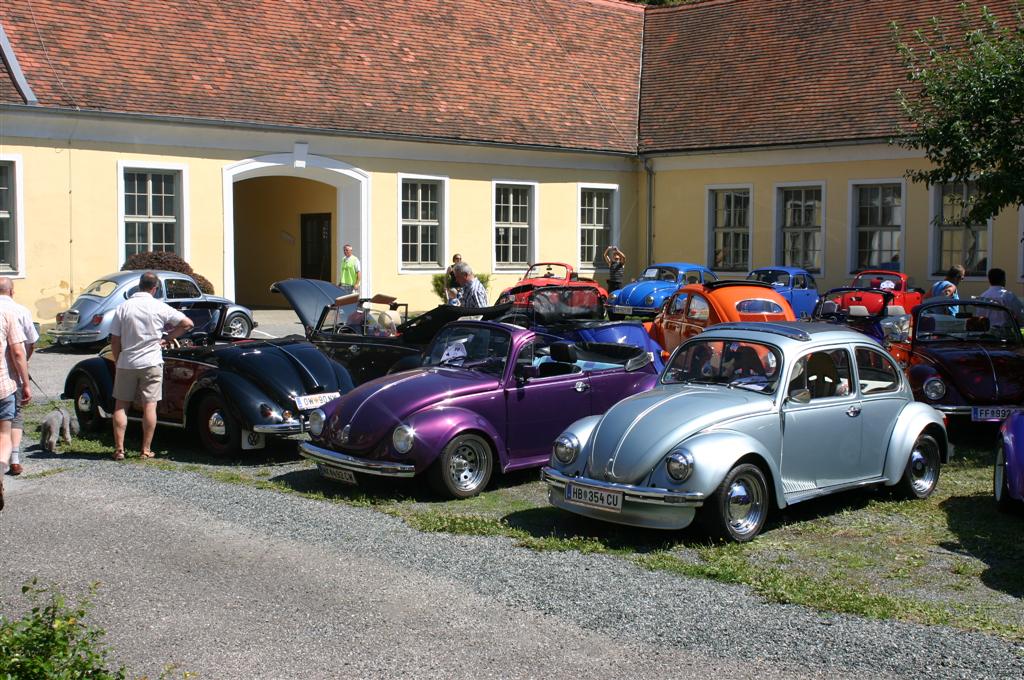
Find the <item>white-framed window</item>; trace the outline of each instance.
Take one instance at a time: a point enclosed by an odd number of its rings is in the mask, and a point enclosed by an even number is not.
[[[173,252],[185,259],[189,259],[188,236],[187,169],[184,165],[143,162],[118,161],[119,211],[120,231],[118,249],[119,262],[136,253],[155,251]]]
[[[778,257],[783,266],[800,267],[814,273],[823,273],[823,251],[824,239],[823,226],[824,204],[824,189],[822,184],[810,185],[777,186],[777,218]]]
[[[943,277],[952,265],[959,264],[965,267],[967,276],[985,277],[989,268],[991,236],[990,223],[969,223],[965,217],[977,194],[977,187],[975,182],[954,182],[931,187],[933,206],[932,230],[933,246],[932,275]]]
[[[494,182],[494,265],[496,269],[522,269],[533,260],[536,249],[536,194],[537,184],[531,183]]]
[[[604,253],[609,245],[617,245],[616,241],[618,230],[618,187],[613,185],[580,185],[579,190],[579,265],[581,269],[607,269],[607,264],[604,259]]]
[[[903,182],[856,183],[852,187],[852,192],[853,271],[878,268],[898,271],[902,269],[903,255],[902,251],[904,220],[903,197]]]
[[[442,267],[444,242],[443,207],[444,184],[441,180],[406,177],[401,180],[401,267],[406,268],[419,268],[436,269]]]
[[[22,270],[20,263],[19,215],[20,205],[18,198],[18,191],[20,187],[17,181],[16,163],[12,160],[4,160],[0,157],[0,272],[5,274],[18,273]]]
[[[751,203],[752,188],[748,187],[723,187],[708,189],[708,220],[710,236],[710,260],[713,269],[724,271],[748,271],[750,267]]]

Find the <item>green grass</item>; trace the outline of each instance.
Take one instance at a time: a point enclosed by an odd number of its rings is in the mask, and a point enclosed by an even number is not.
[[[643,531],[581,518],[548,506],[546,489],[533,470],[498,478],[484,494],[462,501],[439,501],[417,482],[360,478],[360,486],[348,486],[321,478],[311,463],[297,461],[292,447],[250,454],[238,461],[221,461],[199,454],[187,433],[158,432],[155,461],[130,458],[126,463],[209,477],[218,482],[299,496],[315,501],[370,508],[400,519],[416,530],[464,536],[505,537],[518,546],[539,551],[573,551],[614,555],[648,569],[745,586],[768,601],[804,605],[818,610],[992,632],[1017,641],[1024,641],[1024,543],[1024,518],[996,512],[990,493],[993,451],[983,446],[957,449],[957,460],[943,468],[937,493],[925,501],[896,501],[884,490],[860,490],[803,503],[771,516],[763,534],[748,545],[710,544],[695,531],[671,532]],[[110,434],[77,438],[70,453],[85,456],[108,456],[113,450]]]

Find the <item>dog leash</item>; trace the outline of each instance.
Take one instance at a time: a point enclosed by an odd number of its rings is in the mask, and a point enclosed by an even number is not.
[[[56,399],[51,398],[48,394],[34,378],[29,374],[29,379],[31,383],[35,386],[46,400],[46,405],[51,405],[61,401]]]

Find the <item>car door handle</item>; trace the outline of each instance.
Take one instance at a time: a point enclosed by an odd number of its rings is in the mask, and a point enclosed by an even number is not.
[[[852,406],[847,409],[846,414],[850,417],[854,417],[858,416],[861,412],[861,408],[858,406]]]
[[[589,385],[583,381],[577,381],[574,386],[574,390],[581,393],[586,391],[589,389]]]

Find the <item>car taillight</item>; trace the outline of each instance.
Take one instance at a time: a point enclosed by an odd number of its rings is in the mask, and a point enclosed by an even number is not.
[[[103,318],[103,315],[94,315],[91,320],[93,325],[98,325],[102,322]]]
[[[57,324],[61,324],[63,322],[64,314],[63,312],[56,314],[56,322]]]

